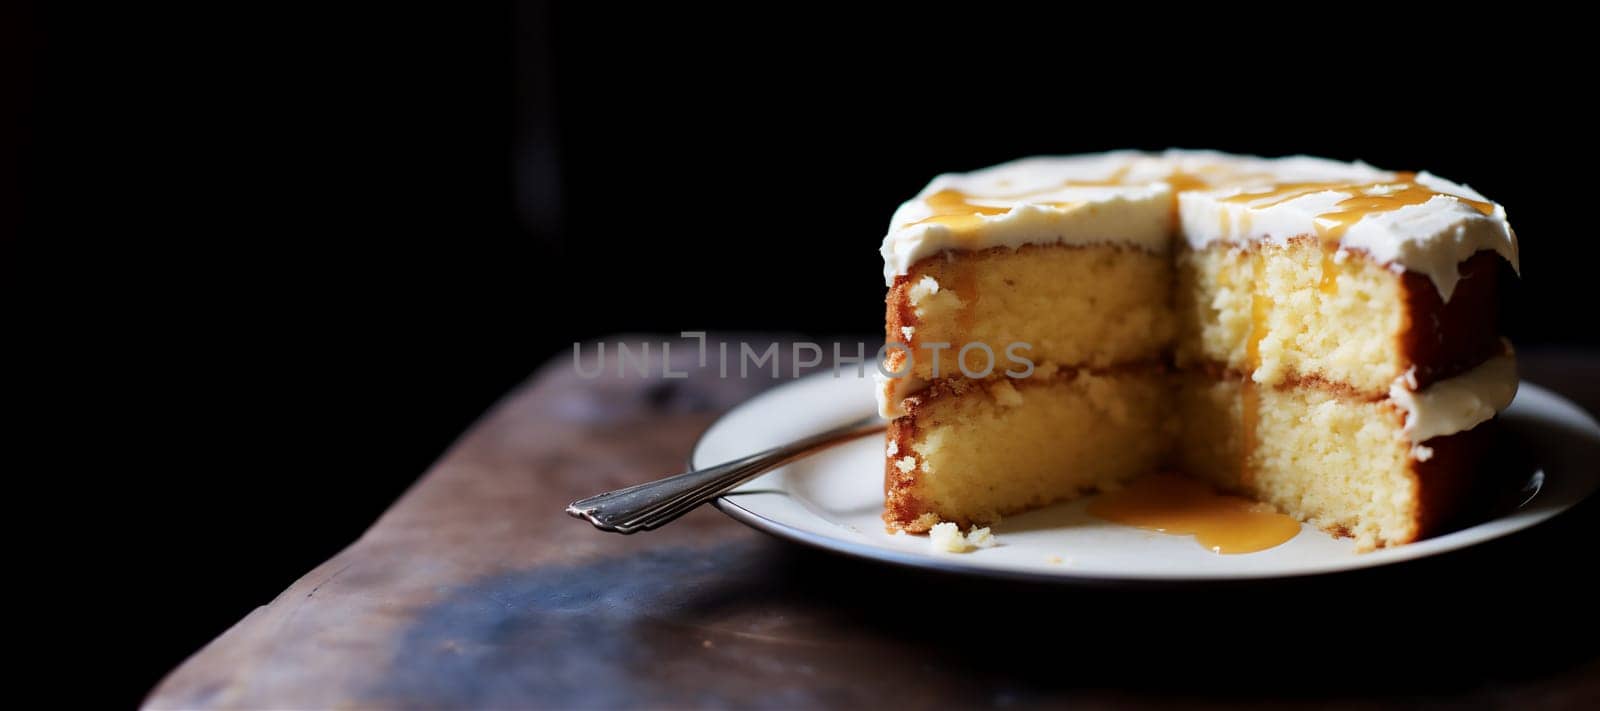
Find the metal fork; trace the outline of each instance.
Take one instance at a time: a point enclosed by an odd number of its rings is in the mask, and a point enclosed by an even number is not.
[[[678,518],[694,508],[716,498],[756,476],[793,461],[842,443],[884,431],[886,425],[878,416],[873,415],[837,428],[813,435],[735,460],[703,469],[691,471],[578,500],[568,505],[566,511],[569,515],[587,520],[600,530],[625,534],[655,529]]]

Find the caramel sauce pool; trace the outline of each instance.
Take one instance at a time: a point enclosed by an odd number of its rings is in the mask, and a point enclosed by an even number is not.
[[[1120,490],[1100,495],[1091,501],[1087,509],[1090,515],[1111,522],[1174,535],[1193,535],[1201,546],[1220,554],[1240,554],[1260,551],[1285,543],[1299,533],[1301,526],[1295,519],[1277,512],[1268,505],[1235,496],[1219,494],[1203,483],[1171,474],[1156,474],[1139,478]]]

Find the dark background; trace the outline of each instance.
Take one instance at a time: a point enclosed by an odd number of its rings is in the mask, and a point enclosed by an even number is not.
[[[1523,346],[1592,346],[1594,227],[1586,220],[1593,135],[1581,93],[1541,89],[1586,69],[1581,45],[1544,32],[1519,51],[1484,51],[1488,27],[1447,35],[1366,34],[1348,44],[1291,41],[1229,56],[1229,35],[1078,16],[999,19],[956,13],[875,22],[824,10],[765,17],[728,11],[555,7],[532,3],[332,14],[324,7],[94,12],[10,6],[4,19],[5,279],[15,317],[58,333],[73,395],[52,398],[76,438],[51,452],[49,510],[69,510],[107,531],[76,553],[98,564],[87,615],[105,626],[95,652],[116,680],[103,689],[131,704],[178,661],[354,538],[481,412],[543,362],[581,340],[621,331],[750,330],[827,334],[879,330],[883,289],[876,249],[892,209],[938,172],[971,169],[1023,155],[1180,146],[1274,155],[1300,152],[1438,172],[1507,204],[1525,248],[1507,331]]]

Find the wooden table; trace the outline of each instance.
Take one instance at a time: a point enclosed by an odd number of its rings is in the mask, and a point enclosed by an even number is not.
[[[480,421],[360,539],[185,661],[146,700],[157,708],[483,707],[877,707],[1194,702],[1357,703],[1476,702],[1600,707],[1600,642],[1594,582],[1597,505],[1595,499],[1535,530],[1466,551],[1390,568],[1288,582],[1211,588],[1119,590],[997,583],[876,566],[774,540],[705,507],[663,530],[629,537],[601,533],[561,512],[569,500],[680,470],[697,436],[720,412],[774,381],[717,379],[715,367],[699,370],[690,344],[678,341],[671,354],[688,379],[610,375],[587,381],[574,374],[571,356],[557,357]],[[1524,375],[1600,410],[1600,353],[1524,353]]]

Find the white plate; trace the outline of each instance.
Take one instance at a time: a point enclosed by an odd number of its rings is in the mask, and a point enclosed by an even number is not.
[[[1501,415],[1509,430],[1530,449],[1537,467],[1529,466],[1525,499],[1510,501],[1501,514],[1483,523],[1409,545],[1359,554],[1349,539],[1337,539],[1308,526],[1286,544],[1253,554],[1217,555],[1201,548],[1191,537],[1161,534],[1104,522],[1085,514],[1085,499],[1007,518],[993,529],[1001,545],[964,554],[935,553],[925,536],[889,536],[881,524],[883,438],[870,436],[772,471],[717,500],[716,506],[737,520],[780,537],[850,555],[888,563],[983,576],[1076,583],[1209,581],[1299,576],[1379,566],[1459,549],[1533,526],[1574,505],[1596,489],[1600,476],[1600,426],[1576,405],[1538,386],[1523,383],[1512,406]],[[857,379],[822,373],[779,386],[736,407],[710,427],[693,450],[692,466],[699,468],[726,461],[864,416],[875,408],[870,388]]]

